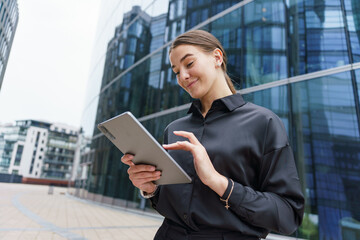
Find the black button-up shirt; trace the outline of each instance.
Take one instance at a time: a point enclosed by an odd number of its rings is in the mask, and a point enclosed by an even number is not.
[[[214,101],[205,118],[201,115],[201,103],[197,99],[193,102],[186,117],[174,121],[165,129],[164,143],[172,143],[185,140],[184,138],[174,135],[172,131],[179,130],[193,132],[197,138],[205,148],[215,168],[218,172],[234,181],[234,187],[229,199],[229,211],[224,207],[224,203],[215,192],[201,182],[195,170],[191,153],[180,150],[170,150],[169,153],[188,174],[193,179],[191,184],[164,185],[159,187],[158,193],[151,199],[153,207],[166,218],[190,231],[236,231],[248,236],[264,237],[271,231],[287,234],[293,233],[301,223],[303,215],[304,200],[291,148],[289,144],[285,128],[278,116],[269,110],[251,103],[244,101],[239,93]],[[224,195],[230,194],[230,183]]]

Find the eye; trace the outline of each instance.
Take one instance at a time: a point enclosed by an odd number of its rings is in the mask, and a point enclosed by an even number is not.
[[[191,62],[187,64],[187,67],[189,67],[194,63],[192,62]]]

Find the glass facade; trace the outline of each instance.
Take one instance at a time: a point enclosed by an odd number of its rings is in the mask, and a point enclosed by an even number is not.
[[[293,143],[297,160],[302,162],[304,170],[302,177],[307,195],[308,216],[315,216],[319,239],[340,239],[341,233],[339,226],[340,221],[347,218],[359,220],[360,206],[357,195],[359,191],[360,176],[359,153],[359,128],[358,119],[355,108],[354,94],[351,81],[351,72],[344,72],[294,84],[290,88],[296,101],[292,101],[293,118]]]
[[[204,29],[214,34],[223,44],[229,58],[228,71],[236,87],[246,100],[270,109],[282,119],[289,135],[306,199],[306,209],[303,224],[294,235],[308,239],[358,239],[360,234],[360,202],[357,196],[360,191],[360,88],[360,4],[358,0],[323,0],[319,1],[305,0],[269,1],[263,0],[243,1],[217,0],[188,1],[184,0],[158,0],[137,2],[120,10],[120,4],[104,3],[103,9],[112,9],[114,15],[102,15],[97,44],[102,41],[103,45],[94,55],[94,66],[90,75],[87,102],[83,117],[83,132],[92,139],[89,151],[83,154],[83,161],[89,164],[87,180],[77,184],[77,192],[79,196],[116,205],[139,207],[143,206],[138,192],[128,179],[127,167],[120,162],[122,154],[97,130],[96,124],[125,111],[131,111],[160,143],[165,128],[170,122],[186,114],[191,98],[177,85],[175,76],[171,70],[167,52],[170,42],[178,35],[190,29]],[[105,42],[104,37],[107,28],[113,30]],[[117,18],[117,23],[108,20]]]
[[[8,173],[8,168],[9,168],[15,144],[19,141],[25,141],[26,135],[26,127],[22,126],[0,126],[0,173]],[[22,147],[18,146],[18,151],[15,158],[19,160],[15,163],[20,163],[19,157],[21,160],[22,151]]]
[[[18,21],[18,6],[16,0],[0,0],[0,91],[1,88],[10,52]]]

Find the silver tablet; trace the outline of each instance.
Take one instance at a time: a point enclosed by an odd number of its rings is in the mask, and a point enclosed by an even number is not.
[[[162,177],[154,183],[160,185],[169,184],[190,183],[191,179],[187,174],[145,128],[130,112],[126,112],[115,117],[98,124],[98,127],[103,134],[123,153],[130,153],[135,156],[133,160],[134,164],[146,164],[155,166],[157,170],[162,171]]]

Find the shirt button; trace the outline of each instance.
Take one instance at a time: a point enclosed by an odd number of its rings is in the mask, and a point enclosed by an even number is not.
[[[186,220],[188,216],[186,215],[188,214],[184,214],[183,216],[185,220]]]

